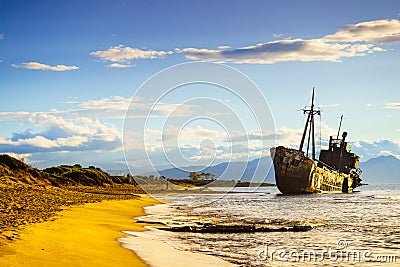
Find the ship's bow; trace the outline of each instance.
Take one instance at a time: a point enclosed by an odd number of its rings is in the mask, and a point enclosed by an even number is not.
[[[275,176],[276,184],[278,188],[281,192],[285,194],[308,193],[312,193],[310,186],[310,173],[314,165],[313,161],[309,159],[304,156],[303,152],[294,149],[286,148],[281,146],[271,149],[271,158],[272,156],[275,172]]]

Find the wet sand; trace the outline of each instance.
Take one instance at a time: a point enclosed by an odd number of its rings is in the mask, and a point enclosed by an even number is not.
[[[149,231],[139,232],[126,231],[127,237],[117,239],[123,244],[123,247],[131,249],[148,264],[153,267],[171,267],[180,266],[201,267],[205,266],[226,267],[238,266],[214,256],[208,255],[202,253],[180,250],[176,248],[170,243],[167,241],[169,233],[165,233],[165,231],[155,229],[151,227]]]

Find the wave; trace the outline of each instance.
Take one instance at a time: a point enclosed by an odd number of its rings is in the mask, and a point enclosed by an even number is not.
[[[374,195],[373,198],[378,199],[382,199],[393,200],[395,201],[400,200],[400,195],[395,196],[385,195]]]

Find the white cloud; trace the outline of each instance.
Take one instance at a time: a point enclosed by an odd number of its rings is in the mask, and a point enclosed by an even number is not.
[[[224,136],[227,134],[224,132],[219,131],[211,129],[208,129],[201,126],[198,126],[194,128],[188,127],[184,128],[179,137],[182,140],[192,140],[208,138],[214,138]]]
[[[58,147],[64,147],[68,146],[73,147],[77,147],[89,141],[89,137],[87,136],[68,136],[70,137],[62,138],[58,138],[55,140],[57,144]]]
[[[125,111],[128,107],[129,104],[131,100],[131,98],[127,98],[119,96],[111,96],[113,97],[103,98],[99,100],[89,100],[78,105],[79,108],[90,110],[114,110]]]
[[[19,68],[31,69],[38,70],[42,70],[61,71],[66,71],[79,69],[79,67],[75,66],[71,66],[61,65],[51,66],[49,65],[36,62],[27,62],[29,63],[13,64],[12,63],[12,67]]]
[[[183,117],[192,115],[195,106],[187,104],[178,104],[158,102],[158,103],[137,97],[128,98],[117,96],[107,98],[103,98],[99,100],[90,100],[77,105],[82,110],[79,112],[92,111],[98,116],[105,117],[124,118],[128,107],[130,112],[126,115],[130,118],[144,118],[150,115],[147,113],[151,110],[151,117]]]
[[[79,131],[86,132],[87,128],[80,127],[76,127],[75,123],[65,121],[63,118],[54,116],[55,115],[50,115],[43,113],[31,113],[33,114],[29,115],[28,120],[35,126],[47,126],[54,125],[60,127],[68,132],[72,132]]]
[[[189,127],[184,127],[181,132],[181,128],[170,126],[164,129],[162,136],[163,141],[175,140],[179,140],[180,142],[185,141],[193,141],[198,143],[198,140],[209,139],[217,139],[221,144],[227,133],[212,129],[208,129],[201,126],[193,127],[195,128]]]
[[[377,140],[373,141],[363,140],[351,141],[353,140],[348,140],[350,149],[361,157],[363,161],[383,155],[393,155],[395,156],[400,155],[400,142],[393,140]],[[266,132],[262,134],[263,138],[276,137],[275,144],[276,142],[276,147],[280,145],[293,148],[298,148],[299,146],[303,130],[304,129],[293,129],[286,127],[282,127],[277,129],[275,133],[270,133]],[[326,150],[329,139],[329,136],[336,136],[337,132],[337,129],[329,128],[326,124],[322,123],[321,126],[322,148]],[[318,135],[316,132],[316,139],[319,140],[319,128],[318,130]],[[316,141],[318,150],[319,150],[319,143],[320,142]]]
[[[4,39],[4,34],[0,34],[0,40]]]
[[[390,109],[400,109],[400,102],[393,102],[391,103],[387,103],[385,107],[385,108]]]
[[[290,147],[294,148],[299,146],[301,138],[303,131],[303,129],[293,129],[286,127],[282,127],[276,130],[276,139],[275,141],[277,146],[281,145],[283,146]]]
[[[225,146],[224,141],[227,135],[225,132],[212,129],[205,128],[201,126],[180,128],[175,126],[165,126],[162,130],[146,128],[144,132],[145,146],[148,151],[163,151],[169,152],[181,148],[187,150],[193,149],[197,151],[201,148],[213,147],[216,145],[221,146]],[[141,146],[133,142],[138,138],[131,138],[132,140],[129,145],[129,149],[135,149]],[[129,133],[129,136],[138,136],[138,133]],[[201,143],[205,140],[209,140],[210,142]]]
[[[135,65],[129,64],[123,64],[117,63],[113,63],[109,65],[108,66],[108,67],[113,68],[130,68],[134,66]]]
[[[96,100],[89,100],[84,102],[71,104],[75,109],[63,110],[53,110],[46,112],[0,112],[0,121],[18,121],[27,128],[30,127],[35,129],[18,132],[7,138],[0,138],[0,153],[10,152],[19,154],[24,153],[57,152],[64,151],[87,151],[91,150],[112,151],[121,149],[122,133],[114,126],[103,123],[98,119],[106,119],[111,118],[121,119],[125,117],[125,112],[131,100],[134,102],[131,107],[132,109],[132,115],[128,118],[146,118],[149,110],[153,109],[151,117],[174,117],[187,116],[192,114],[194,106],[183,104],[183,105],[168,103],[159,103],[153,107],[153,101],[142,99],[138,97],[130,98],[115,96]],[[181,112],[170,112],[179,106]],[[153,149],[159,149],[156,145]],[[138,146],[131,148],[133,149],[138,148]]]
[[[91,52],[90,55],[97,57],[104,61],[107,61],[115,63],[120,63],[118,64],[111,64],[110,67],[117,67],[121,68],[122,66],[126,66],[131,65],[126,63],[136,59],[151,59],[162,58],[175,52],[170,51],[143,50],[137,48],[127,47],[121,45],[117,45],[106,50],[102,50]]]
[[[364,56],[375,51],[375,46],[371,44],[352,44],[330,43],[324,42],[320,39],[305,40],[301,39],[296,39],[292,40],[279,40],[231,50],[215,50],[191,48],[186,48],[182,50],[187,58],[193,60],[200,60],[222,62],[230,62],[240,64],[272,64],[277,62],[300,61],[325,61],[340,62],[342,58],[347,57]]]
[[[400,142],[393,140],[378,140],[374,141],[362,140],[358,140],[360,141],[351,142],[350,147],[354,152],[361,156],[361,160],[364,161],[369,160],[367,159],[378,157],[384,155],[393,155],[395,156],[400,155]]]
[[[218,49],[229,49],[232,47],[225,45],[220,45],[222,46],[218,46]]]
[[[391,151],[383,150],[379,152],[381,153],[380,154],[384,156],[393,156],[399,159],[400,159],[400,154],[396,154]]]
[[[30,138],[24,139],[20,139],[16,141],[9,140],[5,139],[0,139],[0,150],[6,152],[12,152],[14,148],[16,152],[17,151],[28,151],[32,153],[40,151],[62,151],[79,150],[79,146],[83,145],[89,141],[89,138],[86,136],[72,136],[63,138],[63,137],[52,139],[39,135]],[[86,148],[83,150],[87,150]]]
[[[294,129],[284,126],[274,131],[270,130],[260,131],[251,131],[247,133],[240,132],[236,132],[231,134],[231,140],[226,139],[225,142],[242,143],[247,143],[245,142],[250,141],[262,140],[267,141],[267,145],[272,146],[276,145],[278,146],[282,145],[288,147],[298,147],[303,133],[303,128],[298,129]],[[334,134],[338,131],[332,128],[331,128],[324,123],[317,122],[316,129],[318,126],[318,136],[319,134],[319,127],[321,131],[321,137],[324,141],[329,140],[329,136]]]
[[[277,62],[300,61],[306,62],[313,61],[321,61],[340,62],[343,58],[364,56],[378,52],[387,51],[383,48],[376,45],[379,44],[388,44],[400,42],[400,21],[395,19],[390,20],[380,20],[370,21],[347,25],[335,33],[318,38],[312,39],[303,39],[299,38],[295,39],[287,38],[234,49],[227,45],[219,45],[218,49],[198,48],[191,47],[181,48],[176,48],[172,51],[143,50],[138,48],[126,47],[122,45],[113,46],[106,50],[102,50],[91,52],[91,55],[112,63],[108,67],[121,68],[131,67],[130,61],[137,59],[161,58],[175,53],[184,55],[187,59],[242,64],[272,64]],[[274,37],[281,38],[283,34],[273,34]]]
[[[376,43],[383,44],[388,44],[400,41],[400,20],[379,20],[347,25],[336,33],[321,38],[304,40],[305,39],[284,39],[233,49],[222,46],[217,49],[195,48],[185,48],[180,50],[188,59],[221,62],[230,62],[240,64],[272,64],[277,62],[300,61],[323,61],[340,62],[342,58],[351,57],[364,56],[378,52],[386,51],[385,49],[376,45]],[[274,37],[279,37],[279,35],[274,35]]]
[[[184,117],[192,115],[196,108],[201,108],[193,105],[185,104],[176,104],[159,102],[153,107],[154,102],[136,97],[129,98],[118,96],[113,96],[96,100],[89,100],[84,102],[72,101],[70,104],[74,107],[68,110],[55,110],[44,112],[0,112],[0,121],[10,121],[17,120],[21,121],[30,119],[34,115],[40,116],[45,115],[51,115],[66,119],[72,119],[82,117],[86,117],[94,119],[117,118],[125,118],[125,112],[129,106],[131,110],[127,118],[144,118],[148,116],[148,112],[152,110],[151,117]],[[128,105],[132,100],[133,102],[131,106]],[[178,111],[170,113],[176,109]]]
[[[73,119],[66,119],[56,116],[43,113],[33,113],[25,119],[37,128],[42,130],[34,134],[30,130],[20,133],[14,133],[12,137],[7,139],[0,137],[0,152],[5,153],[13,152],[18,154],[25,153],[47,152],[64,151],[78,151],[97,150],[108,151],[117,149],[121,147],[121,142],[122,134],[113,126],[104,124],[97,120],[81,117]]]
[[[15,142],[13,142],[10,144],[17,145],[28,145],[35,146],[41,148],[48,148],[57,147],[58,145],[56,140],[50,140],[45,137],[41,136],[34,136],[36,137],[26,139],[22,139]]]
[[[278,34],[274,33],[273,36],[274,37],[279,37],[279,38],[283,36],[283,34],[282,33]]]
[[[323,38],[326,42],[371,42],[385,44],[391,43],[400,42],[400,21],[395,19],[390,20],[379,20],[363,22],[355,24],[351,24],[347,25],[341,29],[336,33],[332,35],[329,35]]]
[[[29,112],[25,112],[21,111],[22,112],[0,112],[0,121],[10,121],[26,119],[30,114]]]
[[[29,164],[29,157],[30,157],[33,155],[29,153],[24,154],[8,153],[8,155],[17,159],[21,161],[25,162]],[[0,141],[1,143],[1,139],[0,137]]]
[[[237,144],[233,142],[227,142],[229,134],[222,130],[218,130],[207,128],[202,126],[190,127],[185,127],[181,132],[179,127],[168,126],[163,130],[146,129],[145,134],[145,147],[147,152],[161,155],[165,154],[177,164],[183,164],[182,166],[197,164],[204,165],[208,165],[211,160],[223,161],[228,160],[247,160],[248,157],[252,158],[261,155],[265,155],[265,148],[259,141],[258,143],[251,140],[247,143],[243,143]],[[132,146],[131,149],[137,149],[138,147]]]

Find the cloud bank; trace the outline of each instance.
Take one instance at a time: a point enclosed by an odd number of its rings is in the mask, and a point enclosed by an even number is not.
[[[188,59],[209,61],[228,62],[239,64],[271,64],[279,62],[298,61],[308,62],[309,61],[323,61],[340,62],[342,58],[364,56],[377,52],[385,51],[386,50],[376,44],[390,44],[400,42],[400,21],[395,19],[391,20],[379,20],[347,25],[334,34],[325,36],[317,39],[289,39],[272,41],[235,49],[224,49],[220,48],[215,50],[210,49],[186,48],[180,50]]]
[[[377,51],[382,50],[371,44],[351,44],[329,43],[324,42],[318,39],[310,40],[296,39],[294,40],[282,40],[269,42],[232,50],[214,50],[190,48],[186,48],[182,50],[186,58],[193,60],[198,60],[222,62],[229,62],[239,64],[271,64],[279,62],[298,61],[325,61],[340,62],[341,58],[348,57],[364,56]]]
[[[111,97],[97,100],[92,100],[74,104],[79,110],[40,112],[16,112],[0,113],[0,120],[18,120],[32,125],[33,130],[26,127],[23,131],[14,133],[8,138],[0,138],[0,153],[13,153],[30,157],[39,154],[43,156],[48,152],[48,159],[66,152],[77,153],[90,153],[90,151],[98,151],[112,153],[122,150],[122,137],[121,130],[110,124],[104,123],[100,119],[114,118],[123,119],[124,108],[129,104],[128,98],[120,97]],[[282,127],[273,131],[263,131],[237,132],[229,133],[229,139],[223,130],[210,129],[202,126],[184,128],[182,132],[178,133],[179,129],[151,130],[146,131],[147,148],[149,153],[160,157],[165,153],[172,155],[179,155],[183,153],[187,158],[200,164],[214,158],[218,162],[227,161],[242,161],[248,158],[268,155],[270,146],[281,145],[298,149],[299,142],[303,129],[293,129],[286,127]],[[351,142],[350,146],[353,151],[362,156],[362,161],[383,155],[393,155],[400,158],[400,143],[392,140],[381,140],[375,141],[360,140]],[[336,130],[322,123],[321,127],[322,137],[322,145],[327,147],[328,135],[336,134]],[[134,152],[139,162],[145,156],[140,145],[124,148]],[[179,146],[169,140],[175,139],[179,135]],[[202,140],[213,140],[209,143],[203,143]],[[104,116],[100,118],[94,118],[95,114]],[[264,146],[262,140],[266,140],[267,147]],[[161,109],[160,114],[168,115]],[[145,106],[146,101],[141,100]],[[171,106],[165,106],[166,110]]]
[[[104,124],[97,120],[82,117],[68,120],[58,116],[50,115],[43,113],[33,113],[26,119],[36,128],[44,129],[34,134],[30,129],[20,133],[14,133],[10,139],[0,138],[0,153],[19,153],[17,154],[29,153],[66,151],[76,151],[97,150],[104,151],[118,149],[121,145],[121,134],[115,127]]]
[[[281,39],[233,49],[229,46],[225,45],[221,45],[216,49],[188,47],[184,48],[176,48],[174,52],[170,51],[143,50],[136,48],[119,45],[103,50],[92,52],[91,55],[99,58],[104,61],[112,63],[108,67],[119,68],[125,68],[130,67],[130,60],[163,58],[169,55],[176,54],[183,54],[187,59],[194,60],[208,61],[241,64],[271,64],[279,62],[300,61],[304,62],[319,61],[340,62],[343,58],[347,58],[364,56],[378,52],[386,51],[381,45],[393,44],[400,41],[400,21],[396,19],[390,20],[379,20],[363,22],[355,24],[349,24],[340,29],[336,33],[313,39]],[[274,37],[281,37],[279,34]]]
[[[21,154],[46,152],[87,151],[93,150],[108,151],[120,150],[122,145],[122,135],[121,130],[112,125],[101,122],[107,119],[121,119],[125,118],[125,113],[131,101],[135,103],[130,107],[134,110],[132,118],[139,119],[148,117],[148,109],[153,108],[152,117],[165,117],[170,116],[174,117],[188,116],[192,115],[194,106],[183,104],[183,105],[160,102],[153,106],[154,102],[136,97],[132,98],[128,98],[120,96],[115,96],[96,100],[90,100],[83,102],[78,102],[74,101],[71,105],[75,108],[66,110],[57,110],[37,112],[0,112],[0,121],[18,121],[36,130],[27,129],[17,133],[13,133],[11,137],[5,138],[0,138],[0,153],[12,153]],[[179,106],[180,111],[171,115],[170,112]]]

